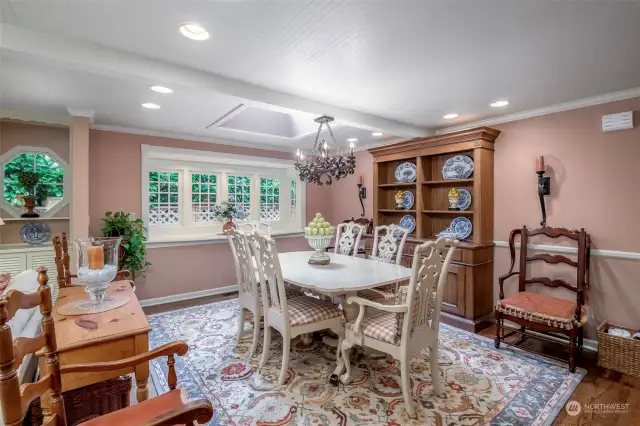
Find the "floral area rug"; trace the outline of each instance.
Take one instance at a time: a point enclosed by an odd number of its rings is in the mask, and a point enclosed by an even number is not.
[[[209,425],[302,425],[306,426],[345,425],[361,426],[380,425],[550,425],[586,372],[579,368],[575,374],[569,373],[567,366],[539,356],[532,355],[503,344],[499,350],[494,349],[492,340],[445,325],[440,327],[439,373],[444,382],[446,394],[438,396],[433,395],[429,366],[428,349],[410,359],[411,382],[417,419],[410,419],[406,415],[400,382],[399,362],[362,357],[354,363],[353,382],[349,385],[332,386],[326,380],[336,365],[322,356],[322,343],[316,340],[307,348],[297,339],[293,342],[286,385],[276,385],[282,358],[280,334],[274,331],[269,361],[265,369],[258,368],[262,348],[260,344],[253,358],[247,356],[251,341],[251,325],[247,322],[242,343],[236,347],[235,339],[239,317],[236,299],[150,316],[150,346],[155,347],[176,340],[183,340],[190,346],[186,357],[176,357],[176,364],[180,387],[184,386],[191,398],[205,397],[214,404],[215,414]],[[168,391],[166,382],[167,366],[164,358],[151,362],[151,377],[159,394]]]

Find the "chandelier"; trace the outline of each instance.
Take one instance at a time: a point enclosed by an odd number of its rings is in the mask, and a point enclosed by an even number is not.
[[[313,120],[319,124],[314,144],[311,152],[309,156],[305,156],[303,152],[299,149],[297,150],[295,168],[299,174],[300,180],[319,185],[331,185],[334,180],[338,180],[354,173],[355,167],[355,158],[353,152],[354,145],[351,141],[348,155],[341,154],[329,123],[334,121],[334,117],[322,116]],[[326,126],[336,150],[332,155],[329,149],[329,145],[326,140],[319,141],[323,126]]]

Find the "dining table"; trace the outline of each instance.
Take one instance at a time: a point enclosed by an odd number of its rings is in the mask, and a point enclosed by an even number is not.
[[[358,291],[374,288],[407,280],[411,274],[411,269],[400,265],[358,257],[329,253],[330,261],[327,265],[309,264],[308,260],[315,251],[299,251],[295,252],[278,253],[283,278],[286,283],[330,297],[339,296],[344,297],[343,309],[345,320],[350,323],[356,320],[359,312],[359,305],[345,303],[348,298],[357,295]],[[337,367],[329,381],[337,383],[337,377],[342,369],[341,357],[337,356]],[[324,341],[328,346],[337,347],[337,340],[324,337]]]

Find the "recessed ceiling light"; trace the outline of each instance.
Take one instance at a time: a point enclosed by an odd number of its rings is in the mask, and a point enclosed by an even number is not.
[[[372,132],[372,136],[381,136],[384,134],[381,132]]]
[[[503,107],[509,104],[510,103],[506,100],[501,100],[494,102],[489,105],[492,107]]]
[[[356,138],[348,138],[347,141],[350,142],[356,142],[359,140]]]
[[[209,39],[209,34],[203,27],[198,24],[194,23],[188,23],[181,24],[180,29],[181,34],[190,39],[200,41]]]
[[[148,103],[143,103],[141,106],[145,108],[152,109],[159,109],[160,107],[160,105],[154,103],[146,102]]]
[[[159,85],[151,85],[153,86],[149,86],[150,90],[151,90],[158,93],[165,94],[169,94],[173,93],[173,90],[167,87],[166,87]]]
[[[449,113],[451,114],[447,114],[442,117],[445,119],[453,119],[458,117],[458,114],[454,113]]]

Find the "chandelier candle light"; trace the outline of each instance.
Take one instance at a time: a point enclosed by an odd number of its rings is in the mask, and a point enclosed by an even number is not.
[[[319,126],[313,147],[309,156],[305,156],[304,152],[298,149],[296,153],[296,160],[295,167],[299,174],[300,180],[319,185],[331,185],[334,180],[338,180],[354,173],[355,169],[354,142],[350,143],[348,155],[341,154],[339,146],[335,139],[329,123],[334,121],[334,117],[322,116],[314,120]],[[335,151],[332,155],[328,142],[324,139],[320,141],[320,136],[323,126],[326,126],[331,137],[332,143],[335,147]]]

